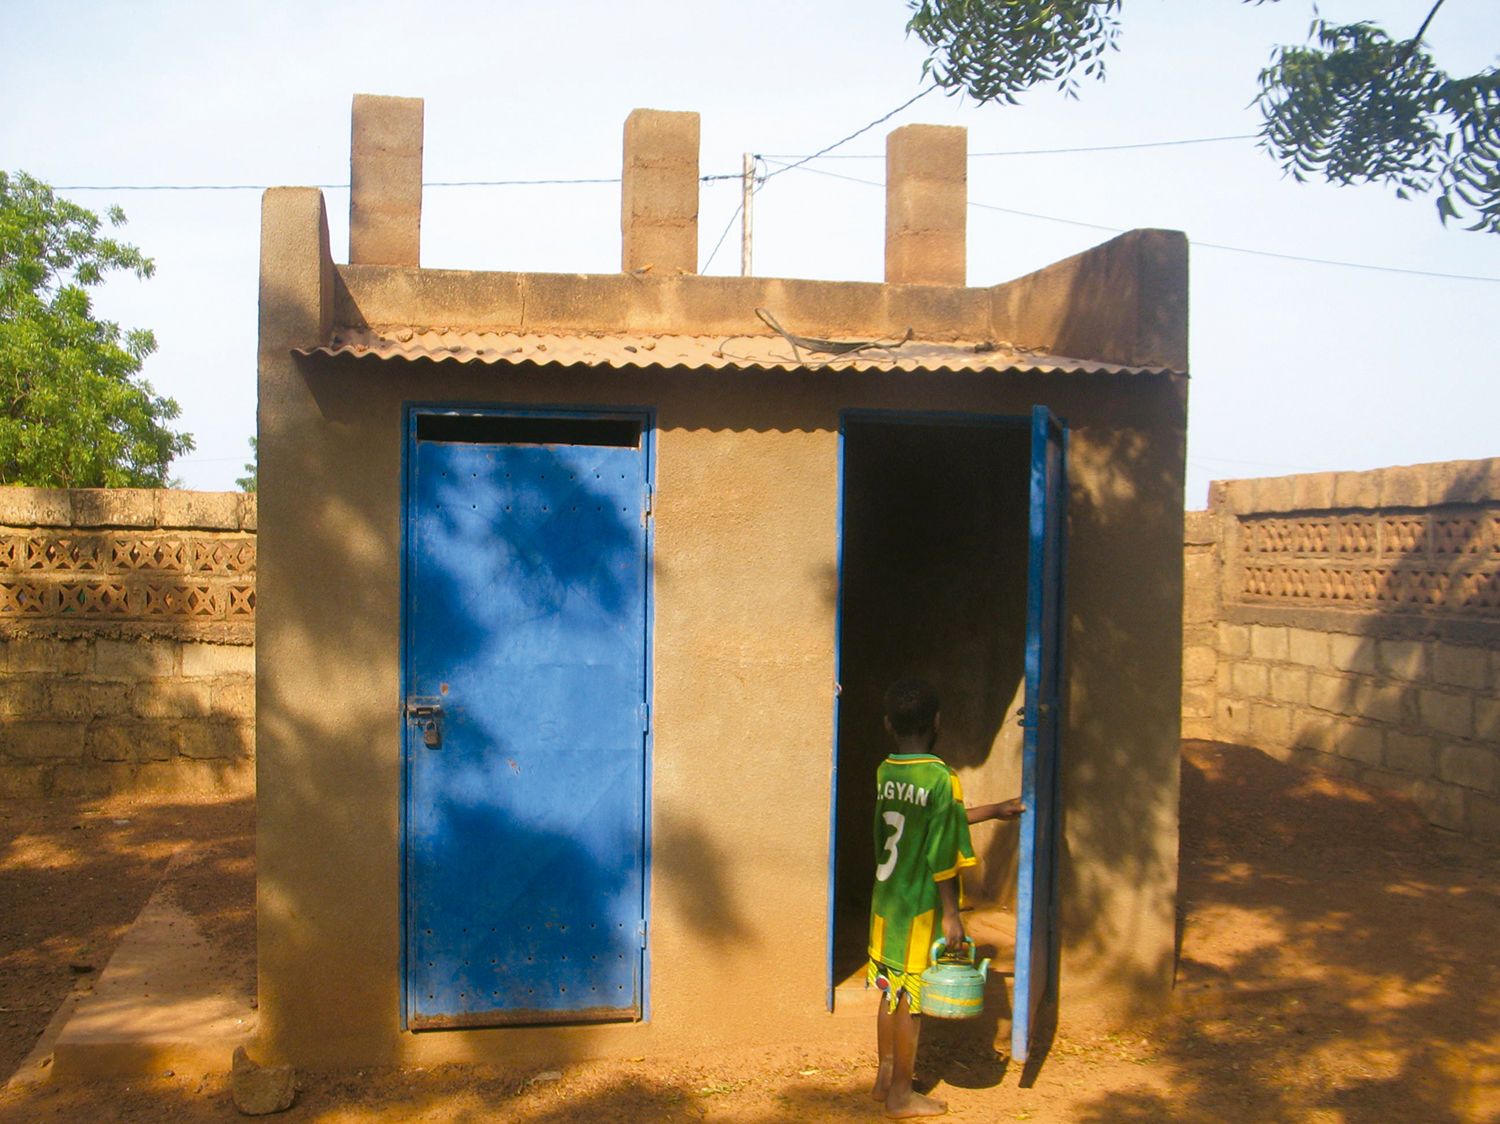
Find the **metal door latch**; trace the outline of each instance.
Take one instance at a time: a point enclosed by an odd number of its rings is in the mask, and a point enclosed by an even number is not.
[[[408,718],[414,720],[423,733],[423,740],[425,747],[434,749],[440,748],[442,743],[441,721],[442,705],[434,701],[414,701],[406,704],[405,711]]]
[[[1023,706],[1016,711],[1016,716],[1022,728],[1028,728],[1037,724],[1029,717],[1027,709]],[[1051,714],[1053,708],[1051,703],[1040,703],[1037,707],[1037,718],[1045,718]]]

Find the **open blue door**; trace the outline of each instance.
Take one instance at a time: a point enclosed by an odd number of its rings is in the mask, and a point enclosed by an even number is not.
[[[1030,537],[1025,678],[1022,796],[1026,809],[1020,821],[1018,893],[1011,1057],[1020,1065],[1026,1062],[1041,1003],[1055,996],[1057,854],[1061,828],[1059,793],[1059,737],[1061,721],[1063,593],[1063,563],[1067,509],[1066,428],[1045,406],[1033,408],[1030,489]]]
[[[406,540],[405,641],[404,994],[409,1029],[639,1019],[643,1000],[645,860],[647,434],[641,418],[504,417],[413,411],[409,459]]]

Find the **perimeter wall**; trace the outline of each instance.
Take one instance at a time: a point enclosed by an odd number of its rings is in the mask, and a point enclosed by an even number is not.
[[[1409,792],[1435,824],[1470,835],[1500,836],[1500,459],[1345,473],[1217,482],[1208,509],[1186,514],[1183,735],[1249,744],[1281,757]],[[135,490],[58,490],[0,487],[0,795],[82,794],[135,789],[248,792],[253,788],[255,495]]]
[[[1185,531],[1183,735],[1238,743],[1410,795],[1434,824],[1465,834],[1500,838],[1500,459],[1214,483],[1208,510],[1188,513]]]
[[[254,632],[257,504],[253,494],[121,489],[65,490],[0,487],[0,796],[84,795],[137,790],[171,793],[250,793],[254,787]]]

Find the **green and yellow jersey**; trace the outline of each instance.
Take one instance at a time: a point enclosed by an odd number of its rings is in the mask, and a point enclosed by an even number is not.
[[[930,754],[900,754],[888,756],[878,769],[875,820],[876,866],[869,947],[871,958],[899,971],[920,972],[927,967],[935,930],[941,934],[937,882],[955,877],[962,868],[976,864],[958,775],[939,758]]]

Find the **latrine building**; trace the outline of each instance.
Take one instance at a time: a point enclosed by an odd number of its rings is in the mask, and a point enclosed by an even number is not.
[[[906,672],[930,677],[945,697],[941,751],[962,773],[971,802],[1031,794],[1021,827],[975,828],[983,863],[968,896],[1015,909],[1018,970],[997,983],[1026,1019],[1057,979],[1062,1015],[1085,1006],[1121,1015],[1161,1001],[1171,987],[1176,877],[1183,467],[1187,376],[1186,240],[1174,231],[1138,230],[1016,281],[971,288],[965,274],[965,137],[961,129],[909,125],[888,137],[885,283],[697,276],[698,116],[639,109],[625,122],[621,272],[597,276],[424,269],[420,262],[422,107],[418,100],[357,97],[354,105],[349,264],[334,264],[319,190],[278,187],[264,195],[259,344],[260,553],[257,636],[260,1016],[269,1053],[309,1066],[570,1057],[869,1036],[842,984],[863,960],[874,767],[886,751],[879,704],[886,682]]]

